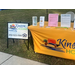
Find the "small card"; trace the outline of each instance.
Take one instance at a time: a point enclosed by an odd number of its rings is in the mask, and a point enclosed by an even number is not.
[[[61,27],[71,27],[71,14],[61,14]]]
[[[50,26],[57,27],[58,25],[58,14],[49,14],[48,19],[48,26]]]
[[[32,19],[32,24],[33,26],[37,26],[37,16],[33,16]]]
[[[40,27],[43,27],[44,25],[45,17],[44,16],[40,16]]]

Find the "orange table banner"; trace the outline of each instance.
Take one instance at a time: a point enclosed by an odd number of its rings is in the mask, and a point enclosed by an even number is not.
[[[75,60],[75,30],[73,28],[74,23],[71,23],[71,28],[65,28],[67,27],[61,28],[60,25],[61,27],[60,23],[61,24],[59,21],[58,26],[60,27],[46,27],[48,26],[48,22],[45,22],[45,23],[44,27],[40,27],[39,23],[38,21],[37,26],[30,25],[28,28],[31,32],[33,39],[34,46],[34,50],[36,53],[47,54],[45,55],[50,55],[54,56],[68,59],[72,59]]]

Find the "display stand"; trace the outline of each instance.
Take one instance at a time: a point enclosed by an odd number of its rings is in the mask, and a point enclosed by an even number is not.
[[[9,47],[9,39],[12,39],[14,44],[15,43],[14,39],[17,39],[17,40],[24,40],[25,45],[27,43],[25,43],[25,40],[28,40],[28,46],[27,45],[26,46],[29,51],[29,30],[28,30],[28,27],[30,24],[26,22],[9,22],[7,23],[7,49]],[[10,26],[13,24],[15,25],[11,28]],[[9,34],[11,30],[11,34],[12,36],[9,36],[10,34]],[[17,32],[14,32],[15,30],[17,30]],[[24,30],[25,27],[26,27],[26,30]],[[17,29],[21,29],[21,33],[20,30]],[[18,30],[20,33],[18,33]],[[15,35],[14,37],[13,35]],[[10,24],[11,24],[11,25]],[[22,29],[23,29],[23,30]],[[26,32],[25,32],[26,31]],[[13,33],[14,33],[14,34]],[[16,34],[15,33],[16,33]],[[18,34],[17,33],[18,33]],[[19,35],[19,36],[18,35]]]

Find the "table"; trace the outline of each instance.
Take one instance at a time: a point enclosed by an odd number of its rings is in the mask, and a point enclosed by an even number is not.
[[[28,28],[31,32],[33,39],[34,46],[34,50],[37,54],[38,53],[49,55],[63,58],[75,60],[75,30],[73,28],[73,23],[71,23],[71,28],[58,28],[54,27],[46,28],[48,26],[48,22],[45,21],[44,27],[40,27],[39,25],[39,21],[37,24],[37,26],[30,25]],[[62,24],[59,22],[58,25],[59,26]]]

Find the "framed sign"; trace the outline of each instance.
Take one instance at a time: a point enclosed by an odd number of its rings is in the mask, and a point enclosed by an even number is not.
[[[61,27],[71,27],[71,14],[61,14]]]
[[[48,19],[48,26],[50,26],[57,27],[58,25],[58,14],[49,14]]]
[[[29,48],[29,40],[28,37],[29,39],[28,35],[29,31],[28,33],[28,27],[30,24],[25,22],[21,23],[23,22],[19,23],[13,22],[8,22],[7,25],[7,49],[8,47],[8,39],[14,39],[12,40],[17,39],[28,40],[28,50]]]
[[[8,22],[8,38],[15,39],[28,39],[28,23],[12,23]]]

